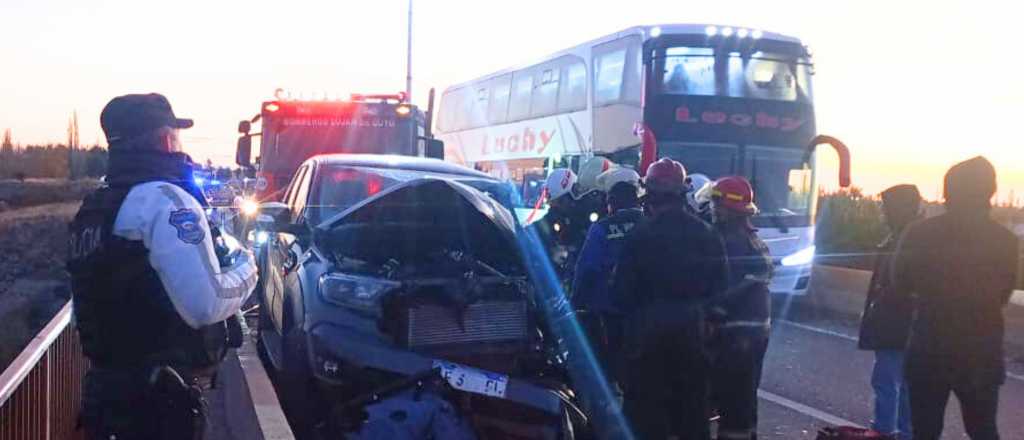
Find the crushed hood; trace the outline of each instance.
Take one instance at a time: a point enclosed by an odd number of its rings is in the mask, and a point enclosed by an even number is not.
[[[321,224],[319,228],[328,232],[332,248],[361,256],[394,253],[401,254],[414,248],[432,247],[445,243],[459,247],[464,246],[482,251],[491,246],[514,249],[516,225],[511,212],[491,197],[477,189],[453,180],[433,178],[422,178],[395,185],[355,205]]]

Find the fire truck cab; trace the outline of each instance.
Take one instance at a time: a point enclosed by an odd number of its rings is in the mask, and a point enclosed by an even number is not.
[[[314,155],[340,153],[363,154],[389,154],[443,158],[443,142],[433,139],[430,132],[431,106],[425,113],[407,101],[404,93],[389,95],[366,95],[354,94],[345,99],[329,98],[324,94],[311,99],[278,89],[273,100],[263,102],[260,113],[248,120],[241,121],[238,128],[241,135],[238,141],[236,153],[236,164],[256,172],[255,200],[261,202],[278,200],[301,163]],[[260,137],[258,156],[252,158],[252,137]],[[261,123],[261,131],[252,133],[253,123]]]

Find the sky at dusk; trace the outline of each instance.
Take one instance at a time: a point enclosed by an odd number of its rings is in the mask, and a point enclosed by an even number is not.
[[[841,137],[854,151],[854,183],[872,194],[894,183],[915,182],[929,199],[938,197],[942,173],[950,164],[982,153],[995,163],[1000,174],[1001,197],[1024,198],[1024,142],[1018,134],[1024,112],[1024,83],[1019,76],[1024,63],[1016,53],[1022,38],[1014,2],[991,0],[962,1],[786,0],[692,2],[645,0],[622,2],[583,0],[418,0],[414,14],[414,102],[425,105],[426,92],[507,67],[528,63],[549,53],[634,25],[668,23],[715,23],[757,28],[798,36],[813,48],[817,73],[814,79],[819,132]],[[348,1],[198,1],[155,2],[139,0],[0,0],[0,129],[10,128],[17,143],[62,142],[71,112],[78,111],[83,144],[103,139],[98,120],[103,105],[115,95],[155,91],[167,94],[179,115],[196,119],[195,128],[183,132],[187,153],[225,165],[232,163],[238,120],[253,116],[275,88],[337,92],[396,92],[405,87],[406,0]],[[829,180],[835,163],[822,161],[823,175]]]

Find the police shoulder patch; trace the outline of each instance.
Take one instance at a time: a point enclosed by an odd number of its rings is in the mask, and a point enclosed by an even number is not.
[[[177,237],[182,241],[188,244],[200,244],[205,237],[205,232],[200,223],[200,216],[196,211],[186,208],[182,208],[171,212],[169,218],[169,222],[177,231]]]

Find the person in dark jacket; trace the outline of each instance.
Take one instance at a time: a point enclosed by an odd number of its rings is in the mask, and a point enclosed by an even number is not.
[[[591,226],[583,245],[576,266],[573,288],[573,302],[576,308],[585,312],[591,341],[606,369],[615,370],[608,353],[618,351],[621,341],[620,330],[621,312],[615,307],[610,293],[612,278],[623,244],[643,215],[639,205],[639,175],[629,168],[615,168],[598,177],[605,177],[607,189],[607,207],[609,215]]]
[[[623,353],[626,358],[624,411],[640,439],[663,439],[673,434],[681,439],[707,440],[709,436],[707,390],[709,373],[705,342],[703,308],[706,301],[724,290],[728,277],[724,248],[721,240],[711,227],[688,212],[685,195],[685,171],[679,162],[663,159],[649,166],[644,182],[646,193],[644,201],[652,216],[639,224],[623,246],[614,278],[613,293],[626,318]]]
[[[756,438],[758,414],[757,407],[757,392],[769,339],[771,307],[769,286],[773,270],[773,266],[768,247],[759,237],[750,220],[751,216],[757,213],[751,184],[743,177],[733,176],[720,179],[711,185],[711,213],[714,226],[723,239],[729,264],[730,281],[727,291],[712,302],[712,315],[717,317],[716,333],[712,345],[715,357],[712,379],[712,392],[720,415],[718,440],[750,440]]]
[[[599,176],[601,181],[600,190],[607,193],[607,207],[609,215],[592,225],[584,242],[576,266],[572,300],[580,324],[585,330],[596,358],[611,383],[618,383],[622,343],[622,315],[614,303],[610,294],[612,278],[623,244],[643,215],[639,205],[639,175],[630,168],[614,168]],[[618,400],[602,394],[600,402],[585,402],[597,429],[606,433],[610,432],[605,419],[610,414],[618,414]]]
[[[890,270],[891,254],[895,249],[898,238],[908,225],[920,217],[921,207],[921,197],[915,185],[896,185],[881,192],[883,216],[891,233],[879,244],[861,323],[858,345],[860,349],[875,351],[875,361],[871,381],[875,396],[873,430],[909,440],[912,432],[909,395],[904,379],[904,354],[912,318],[912,304],[909,296],[892,293]]]
[[[956,395],[960,402],[966,431],[972,440],[993,440],[999,438],[996,422],[999,389],[1005,378],[1003,349],[1004,321],[1002,310],[1008,302],[1016,282],[1018,263],[1018,240],[1009,230],[990,219],[991,200],[996,190],[996,174],[993,165],[981,156],[952,166],[945,176],[944,189],[946,213],[911,225],[904,234],[893,258],[893,293],[913,295],[915,316],[907,349],[906,376],[909,387],[914,436],[921,440],[935,440],[941,436],[946,405],[951,393]]]

